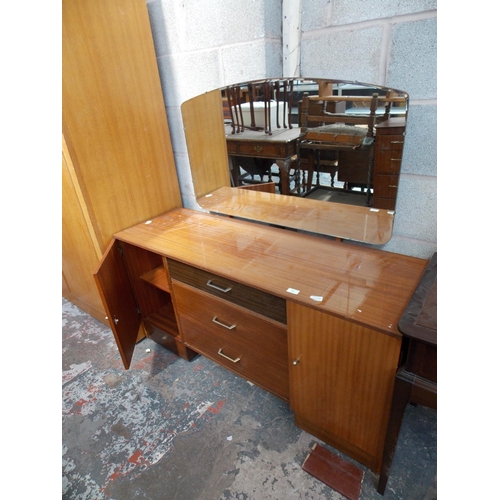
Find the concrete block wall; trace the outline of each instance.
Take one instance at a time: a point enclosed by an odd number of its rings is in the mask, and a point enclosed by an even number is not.
[[[437,2],[432,0],[246,0],[149,0],[147,1],[184,206],[196,208],[180,109],[183,102],[204,92],[233,83],[260,78],[283,76],[283,58],[282,19],[286,6],[295,5],[300,9],[300,76],[337,78],[385,85],[408,91],[410,98],[410,108],[393,237],[383,248],[388,251],[429,258],[437,247]]]
[[[181,104],[187,100],[208,91],[238,82],[272,76],[282,76],[281,11],[281,0],[147,0],[147,4],[165,101],[173,148],[184,207],[197,208],[192,182],[180,108]]]

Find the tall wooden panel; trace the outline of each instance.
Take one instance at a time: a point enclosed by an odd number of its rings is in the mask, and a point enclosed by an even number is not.
[[[102,254],[95,239],[92,226],[85,211],[85,205],[82,201],[78,186],[75,182],[73,166],[63,139],[62,172],[62,217],[63,237],[62,241],[63,287],[63,296],[81,308],[102,320],[105,316],[103,305],[96,289],[95,281],[92,274],[87,271],[97,267]]]
[[[68,204],[63,205],[63,272],[67,290],[62,293],[70,300],[91,304],[100,302],[96,288],[88,294],[74,285],[78,281],[90,283],[99,258],[104,252],[114,233],[171,209],[182,205],[146,4],[145,0],[62,0],[63,39],[62,63],[63,133],[67,146],[67,158],[72,167],[71,184],[64,183],[63,190],[70,186],[74,189],[73,198],[80,206],[78,210],[67,210]],[[77,214],[83,217],[77,224],[85,223],[90,243],[96,254],[89,250],[89,246],[76,244],[74,237]],[[97,315],[90,305],[86,312]]]

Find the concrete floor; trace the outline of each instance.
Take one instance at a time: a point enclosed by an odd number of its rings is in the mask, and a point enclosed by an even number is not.
[[[130,370],[124,370],[110,329],[63,299],[62,308],[63,385],[62,424],[62,500],[137,499],[162,500],[206,500],[229,499],[247,500],[282,499],[332,500],[345,498],[301,469],[302,465],[314,443],[324,443],[293,425],[293,413],[285,402],[238,377],[201,356],[188,363],[146,338],[137,345]],[[436,450],[437,419],[435,410],[409,406],[406,412],[386,492],[383,498],[376,492],[377,476],[358,464],[364,471],[361,500],[379,499],[428,500],[436,498]],[[353,461],[331,447],[326,447],[347,460]]]

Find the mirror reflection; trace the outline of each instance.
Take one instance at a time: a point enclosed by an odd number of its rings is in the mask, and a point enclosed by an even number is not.
[[[185,102],[181,107],[196,201],[201,208],[214,213],[257,221],[297,230],[380,245],[385,243],[391,238],[405,135],[408,106],[407,92],[376,85],[337,80],[310,78],[293,79],[272,78],[242,83],[211,91]]]
[[[230,160],[231,185],[326,201],[389,209],[395,209],[399,171],[401,159],[408,100],[407,94],[401,91],[368,84],[332,80],[304,79],[268,79],[233,85],[221,90],[227,148]],[[396,155],[383,156],[387,146],[375,149],[377,131],[381,141],[387,125],[391,125],[390,134],[400,136],[389,141]]]

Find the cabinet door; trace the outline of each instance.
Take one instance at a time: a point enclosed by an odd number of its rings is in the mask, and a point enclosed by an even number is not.
[[[387,335],[351,322],[297,304],[287,303],[288,317],[290,372],[290,401],[298,426],[342,451],[375,471],[379,471],[393,388],[401,344],[400,338]]]
[[[141,323],[135,302],[133,291],[128,278],[124,262],[119,249],[117,240],[113,240],[106,251],[100,264],[94,275],[96,283],[108,317],[110,326],[112,330],[125,368],[129,369]]]

